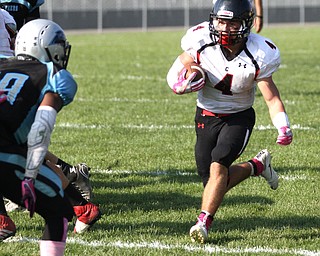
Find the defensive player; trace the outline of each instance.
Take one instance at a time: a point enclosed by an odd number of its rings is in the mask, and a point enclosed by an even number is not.
[[[47,152],[57,113],[66,105],[72,102],[77,89],[77,85],[71,74],[66,70],[71,46],[67,42],[64,32],[56,23],[48,20],[39,19],[27,23],[19,32],[17,36],[15,54],[17,58],[1,59],[0,74],[0,193],[14,202],[23,205],[30,213],[31,218],[35,211],[45,219],[45,227],[40,244],[41,255],[63,255],[66,243],[67,227],[67,222],[71,220],[75,210],[79,222],[84,219],[92,221],[84,224],[89,225],[102,215],[97,207],[93,210],[93,204],[86,202],[76,208],[71,205],[69,200],[64,195],[64,189],[71,195],[73,188],[65,177],[55,170],[56,166],[48,161],[44,164],[45,156]]]
[[[39,8],[44,2],[44,0],[0,0],[0,8],[4,9],[10,13],[14,18],[16,22],[17,26],[17,30],[21,30],[20,29],[23,25],[29,21],[40,18],[40,12]]]
[[[72,186],[66,186],[66,193],[71,201],[74,208],[75,213],[78,218],[75,227],[75,232],[80,234],[93,225],[100,215],[101,214],[98,207],[92,204],[87,204],[92,198],[92,187],[89,178],[89,173],[90,167],[83,163],[73,166],[65,162],[50,152],[48,151],[45,157],[45,159],[56,165],[60,166],[65,175],[72,184]],[[16,32],[16,23],[12,16],[8,12],[3,9],[0,9],[0,57],[9,57],[14,55],[13,47],[12,47]],[[6,198],[7,202],[5,206],[3,200],[0,200],[0,241],[1,241],[15,234],[16,230],[15,224],[10,218],[7,213],[17,209],[24,209]],[[92,216],[97,215],[93,222]],[[74,191],[74,185],[78,191]],[[86,210],[89,214],[83,214]],[[80,191],[82,196],[78,195]]]
[[[181,45],[184,52],[176,59],[169,71],[167,77],[168,84],[175,93],[182,94],[198,90],[197,107],[195,118],[196,141],[195,154],[198,173],[202,179],[204,187],[201,210],[197,222],[190,230],[191,241],[205,242],[214,217],[227,191],[252,175],[264,177],[272,189],[278,189],[278,176],[271,166],[271,156],[268,150],[262,150],[252,159],[247,162],[236,164],[232,163],[244,152],[255,123],[255,112],[253,106],[257,84],[268,107],[270,116],[274,125],[278,131],[277,143],[281,145],[289,145],[293,139],[287,114],[277,88],[271,75],[278,69],[280,62],[280,56],[278,48],[271,40],[250,32],[253,23],[254,13],[249,0],[217,0],[210,15],[210,21],[199,24],[189,29],[181,41]],[[185,78],[186,65],[194,62],[200,64],[207,76],[194,81],[194,75]]]
[[[23,24],[28,21],[40,18],[39,10],[39,6],[45,2],[43,1],[29,1],[9,0],[11,1],[0,0],[1,6],[6,9],[11,10],[10,13],[3,9],[0,9],[1,12],[0,21],[3,24],[2,20],[4,20],[4,28],[1,24],[0,37],[0,47],[0,55],[9,56],[9,57],[14,55],[14,47],[15,37],[17,32],[17,23]],[[92,187],[89,178],[89,172],[91,168],[84,163],[73,165],[67,163],[50,152],[47,152],[46,159],[51,161],[60,166],[64,173],[72,184],[77,187],[86,200],[91,200],[93,196],[92,191]],[[16,207],[16,205],[10,202],[6,206],[7,210],[14,210]],[[32,9],[31,13],[34,13],[27,20],[25,8]],[[18,27],[20,30],[20,24]]]
[[[89,179],[89,175],[90,167],[84,163],[82,163],[75,165],[71,165],[56,156],[52,153],[48,151],[46,159],[60,166],[64,173],[67,177],[79,190],[86,200],[91,200],[93,195],[92,192],[92,187]],[[0,9],[0,56],[9,57],[14,56],[14,44],[16,33],[17,33],[16,22],[12,16],[4,9]],[[5,206],[9,212],[13,210],[18,206],[10,202]]]

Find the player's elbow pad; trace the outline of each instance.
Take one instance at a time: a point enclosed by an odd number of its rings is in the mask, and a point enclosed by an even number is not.
[[[173,90],[174,83],[175,84],[178,80],[178,78],[180,73],[184,67],[184,66],[181,61],[179,57],[177,57],[177,58],[169,70],[167,76],[167,82],[170,88]]]
[[[25,176],[28,177],[35,178],[40,167],[44,159],[48,149],[50,142],[51,133],[52,133],[56,119],[57,111],[53,108],[49,106],[40,106],[37,111],[35,119],[33,123],[30,131],[28,135],[28,151]]]

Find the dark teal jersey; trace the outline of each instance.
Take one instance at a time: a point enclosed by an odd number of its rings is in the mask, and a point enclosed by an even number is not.
[[[27,142],[27,136],[35,117],[36,112],[44,96],[48,92],[57,93],[62,100],[64,106],[72,102],[77,90],[77,83],[69,72],[56,66],[52,62],[46,63],[42,63],[38,61],[22,60],[13,59],[0,60],[0,93],[5,94],[6,100],[0,104],[0,146],[2,141],[9,141],[12,143],[23,144]]]

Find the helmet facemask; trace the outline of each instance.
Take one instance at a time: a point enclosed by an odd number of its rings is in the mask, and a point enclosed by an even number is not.
[[[46,47],[44,47],[49,59],[53,62],[59,65],[66,70],[71,50],[71,46],[66,39],[64,34],[62,31],[58,31],[57,33],[56,31],[56,35],[50,44]]]

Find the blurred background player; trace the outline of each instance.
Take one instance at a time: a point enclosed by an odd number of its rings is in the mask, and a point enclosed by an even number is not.
[[[49,62],[54,58],[59,58],[59,63],[55,63],[55,69],[63,74],[69,74],[65,69],[67,64],[70,46],[68,46],[64,36],[64,33],[58,25],[50,21],[44,20],[38,20],[40,21],[27,27],[18,40],[21,39],[20,44],[18,43],[18,58],[28,60],[23,63],[27,66],[30,64],[30,75],[40,84],[34,84],[35,86],[42,87],[45,80],[41,79],[35,79],[38,75],[31,71],[32,67],[31,63],[36,64],[30,60],[36,61],[38,64],[41,63],[35,60],[39,58],[42,62]],[[98,207],[84,199],[79,192],[74,186],[69,184],[67,179],[65,178],[68,182],[64,182],[65,186],[64,185],[65,192],[73,206],[73,209],[77,217],[77,221],[75,227],[75,232],[80,233],[86,230],[96,222],[101,217],[101,213]],[[7,216],[4,208],[2,204],[2,214],[0,216],[0,239],[2,240],[15,233],[15,227],[12,221]],[[41,40],[45,39],[52,38],[52,45],[42,45],[36,44],[36,47],[31,43],[28,45],[27,39],[32,40],[32,33],[28,39],[28,34],[31,30],[36,36],[40,31],[44,33]],[[8,60],[8,66],[12,69],[9,71],[1,71],[1,76],[8,77],[10,78],[10,74],[14,74],[18,75],[19,70],[15,70],[15,64],[21,63],[21,61],[13,60]],[[7,100],[10,99],[6,91],[11,89],[2,88],[0,108],[7,105]],[[58,85],[60,82],[62,85],[60,89],[59,96],[64,97],[64,101],[70,101],[73,99],[67,99],[67,95],[63,95],[69,91],[64,85],[63,78],[62,81],[57,81]],[[1,130],[6,130],[11,128],[9,123],[7,128],[5,118],[8,118],[8,114],[4,115],[1,111],[1,124],[3,128]],[[21,138],[17,141],[11,137],[13,144],[18,144],[13,147],[19,148],[24,146],[19,144],[19,141],[27,138]],[[48,152],[48,160],[55,161],[62,161]],[[6,142],[6,137],[3,143],[0,142],[1,147],[7,145],[10,147],[10,143]],[[22,99],[35,96],[31,93],[28,93],[31,95],[22,95]],[[22,113],[15,115],[24,118],[26,113],[20,109]],[[9,108],[8,112],[13,111],[17,111],[17,107],[12,109]],[[49,56],[43,56],[47,54],[43,47],[47,48]],[[60,170],[61,174],[58,175],[64,178],[64,176],[59,168],[55,169]],[[33,57],[34,49],[38,47],[38,49],[35,54]],[[6,61],[1,62],[1,69],[6,62]],[[0,138],[5,137],[5,133],[1,133]],[[4,22],[3,18],[0,23],[3,27]],[[18,204],[20,200],[13,200]],[[16,133],[19,138],[19,133],[17,129]],[[49,25],[47,29],[43,28],[47,25]],[[51,35],[54,31],[57,35]],[[22,42],[26,42],[26,45],[22,45]],[[6,86],[6,84],[2,82],[2,86]],[[44,95],[50,94],[45,91]],[[64,163],[66,168],[69,164]],[[65,104],[70,102],[59,102]],[[65,76],[69,80],[69,75]],[[51,162],[55,166],[56,162]],[[51,30],[52,26],[55,31]],[[71,82],[75,83],[72,78]],[[61,68],[59,64],[63,64]],[[14,69],[15,73],[11,73]],[[49,85],[54,86],[50,82]],[[40,74],[45,76],[45,73]],[[18,92],[17,97],[20,96]],[[51,158],[54,156],[54,160]],[[74,170],[73,172],[78,173]],[[75,176],[78,177],[77,173]],[[58,39],[59,41],[54,41]],[[5,73],[8,72],[8,75]]]
[[[16,23],[12,16],[6,11],[4,9],[0,9],[0,57],[3,56],[14,56],[14,42],[16,34]]]
[[[226,193],[232,188],[251,176],[263,176],[273,190],[278,188],[278,176],[271,166],[271,156],[267,149],[261,151],[253,158],[246,162],[234,164],[235,160],[243,153],[249,141],[255,122],[255,112],[253,105],[255,98],[256,86],[258,86],[268,108],[271,119],[278,132],[277,143],[281,145],[289,145],[292,141],[292,134],[288,117],[278,90],[272,78],[273,73],[278,70],[280,63],[280,53],[277,47],[271,40],[250,32],[255,17],[251,3],[247,0],[216,0],[210,15],[210,20],[199,24],[189,29],[180,41],[183,52],[175,61],[168,72],[167,78],[168,84],[176,94],[183,94],[197,91],[197,107],[195,117],[195,126],[196,136],[195,155],[198,173],[202,180],[204,188],[202,196],[201,212],[195,225],[191,227],[190,232],[191,240],[202,243],[206,241],[214,217],[223,200]],[[205,77],[195,79],[194,75],[186,76],[186,67],[193,63],[198,63],[206,73]]]
[[[19,31],[22,26],[29,21],[40,18],[40,12],[39,8],[44,2],[44,0],[0,0],[0,8],[4,9],[10,13],[14,18],[16,22],[17,26],[17,30]]]
[[[254,26],[255,29],[257,33],[260,33],[263,27],[263,9],[262,0],[254,0],[255,13]]]

